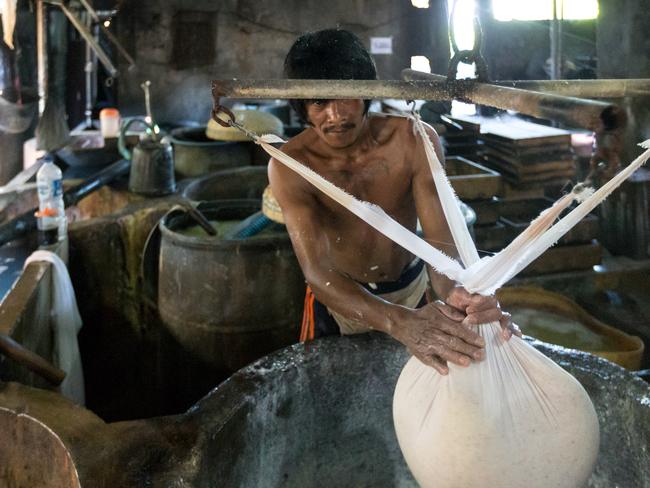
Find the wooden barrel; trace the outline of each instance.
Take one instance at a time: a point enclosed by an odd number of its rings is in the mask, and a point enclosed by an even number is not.
[[[0,434],[2,438],[0,445],[0,460],[2,460],[2,469],[0,469],[0,486],[7,487],[24,487],[41,488],[49,487],[76,488],[80,487],[77,471],[70,453],[59,437],[47,426],[40,421],[26,413],[17,412],[0,407]]]
[[[226,240],[206,235],[186,235],[187,229],[196,224],[187,214],[176,212],[167,215],[160,223],[161,238],[159,259],[158,306],[162,320],[179,343],[189,352],[211,366],[233,371],[278,348],[297,342],[304,295],[304,279],[287,233],[282,225],[269,232],[244,240]],[[224,222],[244,219],[261,208],[258,201],[243,200],[224,202],[215,201],[202,204],[198,207],[209,220]]]

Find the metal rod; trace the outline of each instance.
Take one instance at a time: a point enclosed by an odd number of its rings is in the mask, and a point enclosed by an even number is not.
[[[236,80],[216,80],[212,82],[214,96],[220,96],[236,98],[265,98],[269,99],[310,98],[359,98],[359,93],[372,98],[427,99],[432,100],[449,100],[455,85],[466,86],[467,80],[451,81],[419,81],[407,84],[400,81],[328,80]],[[616,98],[634,95],[650,95],[650,78],[648,79],[605,79],[583,80],[503,80],[490,82],[490,84],[535,91],[552,92],[558,95],[600,98]]]
[[[120,53],[127,61],[131,67],[135,66],[135,62],[134,60],[120,43],[117,39],[110,31],[101,21],[100,17],[94,9],[87,0],[80,0],[80,2],[84,8],[88,11],[94,22],[96,22],[109,40],[116,47]]]
[[[422,99],[431,100],[449,100],[452,92],[447,82],[415,81],[411,82],[396,80],[383,81],[373,80],[308,80],[284,79],[262,80],[233,80],[213,80],[212,85],[212,92],[215,99],[219,97],[245,98],[280,99],[353,99],[366,98],[370,99],[393,98],[408,100]]]
[[[615,105],[604,102],[519,89],[476,82],[468,80],[466,84],[454,93],[455,98],[468,100],[472,103],[491,106],[502,109],[514,110],[521,113],[544,119],[557,121],[569,126],[586,128],[593,131],[612,130],[623,127],[627,120],[625,112]],[[444,76],[407,69],[402,71],[402,76],[408,80],[428,80],[437,81],[446,80]]]
[[[625,112],[618,107],[608,103],[511,88],[467,80],[457,80],[447,81],[446,77],[405,69],[402,73],[407,81],[347,80],[218,80],[212,81],[212,91],[215,102],[220,97],[282,99],[352,99],[365,98],[372,99],[393,98],[405,100],[444,100],[461,99],[476,103],[504,109],[516,110],[521,113],[545,119],[556,120],[571,126],[587,128],[594,131],[622,127],[626,120]]]
[[[66,375],[66,373],[49,362],[39,355],[28,349],[7,335],[0,333],[0,352],[4,355],[32,371],[56,386],[60,385]]]
[[[592,79],[587,80],[504,80],[491,82],[491,84],[534,91],[549,92],[559,95],[593,98],[619,98],[629,96],[650,95],[650,79]]]
[[[39,95],[38,109],[39,119],[44,112],[47,95],[47,84],[48,80],[47,67],[47,36],[45,16],[47,12],[43,0],[37,0],[36,5],[36,33],[37,57],[38,97]]]
[[[551,69],[550,78],[553,80],[562,79],[562,60],[561,29],[561,21],[558,15],[558,0],[553,0],[552,10],[553,12],[553,17],[550,23],[549,36],[550,34],[550,51]]]
[[[116,47],[118,51],[127,61],[130,69],[136,66],[135,60],[134,59],[119,42],[117,38],[113,34],[103,23],[99,23],[101,29],[109,40]]]
[[[85,48],[85,64],[84,68],[85,78],[85,126],[88,130],[93,128],[92,113],[94,106],[94,88],[96,80],[95,79],[94,74],[97,68],[97,59],[89,43],[86,43]],[[92,20],[88,15],[87,20],[88,28],[92,28]]]
[[[49,1],[54,5],[58,5],[66,16],[84,39],[91,47],[102,64],[107,70],[112,77],[117,77],[118,72],[108,56],[94,39],[92,33],[89,32],[80,20],[66,5],[59,1]]]

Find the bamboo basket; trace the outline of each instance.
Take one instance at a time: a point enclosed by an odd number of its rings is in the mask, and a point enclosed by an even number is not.
[[[578,349],[597,355],[631,370],[636,370],[640,368],[644,347],[644,343],[639,337],[627,334],[618,329],[604,323],[595,318],[573,301],[559,294],[535,287],[508,287],[498,290],[497,297],[504,310],[508,311],[509,308],[528,309],[550,312],[580,323],[593,332],[607,339],[609,347],[605,350],[592,350],[588,348],[578,348]],[[563,343],[556,344],[566,347]]]

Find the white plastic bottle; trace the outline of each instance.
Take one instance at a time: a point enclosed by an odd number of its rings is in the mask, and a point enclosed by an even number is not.
[[[53,161],[51,157],[45,155],[43,164],[37,173],[36,177],[39,202],[38,223],[39,239],[39,243],[44,246],[48,246],[67,239],[67,222],[63,197],[62,174],[61,170]]]

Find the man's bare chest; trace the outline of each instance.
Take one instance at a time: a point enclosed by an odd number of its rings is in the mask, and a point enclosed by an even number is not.
[[[374,156],[364,160],[346,164],[339,162],[319,165],[314,169],[327,180],[360,200],[371,202],[383,206],[393,207],[403,205],[405,197],[409,199],[411,182],[411,173],[405,161],[398,157],[391,160],[381,156]]]

